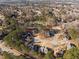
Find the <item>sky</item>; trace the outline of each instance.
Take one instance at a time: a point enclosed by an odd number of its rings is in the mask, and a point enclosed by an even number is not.
[[[10,2],[19,1],[17,2],[22,1],[28,1],[26,0],[0,0],[0,2]],[[50,0],[53,1],[62,1],[73,2],[79,2],[79,0]],[[46,0],[29,0],[32,1],[48,1]]]
[[[0,0],[0,2],[10,2],[19,1],[17,2],[22,1],[29,1],[27,0]],[[40,0],[28,0],[31,1],[42,1]]]

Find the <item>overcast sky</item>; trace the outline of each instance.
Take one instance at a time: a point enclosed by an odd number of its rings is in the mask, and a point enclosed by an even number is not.
[[[0,2],[8,2],[11,1],[9,2],[14,1],[29,1],[27,0],[0,0]],[[66,2],[70,1],[73,2],[78,2],[79,0],[50,0],[53,1],[68,1]],[[29,0],[32,1],[50,1],[48,0]]]
[[[11,2],[16,1],[42,1],[40,0],[0,0],[0,2],[6,2],[13,1]]]

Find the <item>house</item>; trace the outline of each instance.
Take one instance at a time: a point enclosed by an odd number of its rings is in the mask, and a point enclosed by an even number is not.
[[[42,15],[41,11],[37,10],[35,11],[38,16]]]
[[[5,19],[5,16],[1,14],[0,15],[0,19],[3,20]]]
[[[67,39],[64,35],[63,33],[58,33],[57,35],[56,33],[52,41],[52,44],[57,45],[65,44],[67,40]],[[55,43],[56,44],[53,43],[54,41]]]
[[[17,18],[18,14],[17,12],[13,12],[10,16],[12,18]]]
[[[32,10],[32,13],[37,16],[41,16],[42,14],[40,10]]]
[[[46,35],[42,33],[39,33],[35,35],[37,36],[34,37],[34,43],[32,44],[36,45],[41,46],[41,47],[39,51],[43,53],[47,53],[48,49],[46,48],[50,48],[53,52],[54,49],[54,55],[58,54],[56,53],[63,54],[63,50],[64,52],[67,46],[68,39],[65,37],[63,33],[58,33],[56,34],[52,37],[46,36]],[[61,52],[61,50],[62,50],[62,51]]]
[[[48,36],[43,33],[37,33],[36,35],[35,33],[35,38],[38,38],[43,39],[48,38]]]
[[[42,33],[37,33],[39,34],[35,34],[34,41],[34,45],[44,46],[47,47],[52,48],[53,46],[51,44],[52,39],[48,36]]]

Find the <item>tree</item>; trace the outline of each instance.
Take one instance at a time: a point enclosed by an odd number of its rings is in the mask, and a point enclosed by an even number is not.
[[[54,57],[53,53],[50,51],[45,55],[44,59],[53,59]]]
[[[18,59],[25,59],[25,57],[21,56],[19,56]]]
[[[23,53],[28,53],[30,50],[28,47],[22,44],[20,45]]]
[[[16,56],[7,52],[3,52],[4,59],[27,59],[23,56]]]
[[[59,58],[55,58],[58,59],[64,59],[61,57],[57,57]]]
[[[77,32],[75,28],[71,28],[68,30],[69,36],[70,34],[71,39],[76,39],[78,36]]]
[[[6,36],[4,38],[5,43],[9,46],[19,51],[22,51],[23,53],[27,53],[30,49],[26,47],[24,43],[22,42],[21,41],[20,36],[17,34],[21,32],[20,28],[19,30],[17,30],[19,29],[15,30],[10,33]],[[15,44],[14,45],[14,43],[15,43]]]
[[[79,59],[79,49],[76,47],[73,48],[67,51],[66,52],[63,57],[65,59]]]
[[[4,59],[13,59],[10,54],[9,54],[6,52],[3,53]]]

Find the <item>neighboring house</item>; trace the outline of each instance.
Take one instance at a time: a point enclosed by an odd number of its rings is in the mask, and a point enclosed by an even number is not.
[[[6,23],[5,18],[5,16],[1,14],[0,15],[0,30],[4,30],[2,29],[5,28],[6,24],[5,21]]]
[[[2,26],[3,21],[1,19],[0,22],[0,26]]]
[[[0,37],[3,33],[2,30],[1,32],[0,30]]]
[[[42,15],[43,14],[39,11],[37,10],[35,11],[38,16]]]
[[[32,10],[32,14],[33,13],[37,16],[41,16],[42,14],[40,10]]]
[[[3,33],[4,32],[0,31],[0,41],[3,37]]]
[[[5,16],[1,14],[0,15],[0,19],[3,20],[5,19]]]

